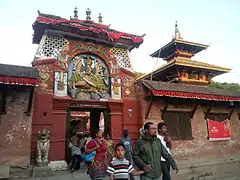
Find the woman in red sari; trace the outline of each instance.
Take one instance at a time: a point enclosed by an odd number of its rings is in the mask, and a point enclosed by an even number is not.
[[[89,175],[92,180],[96,179],[99,180],[104,179],[106,175],[106,153],[107,147],[105,142],[103,139],[103,133],[99,128],[95,133],[95,138],[89,142],[86,149],[88,153],[90,153],[96,151],[96,154],[92,163],[88,170]]]

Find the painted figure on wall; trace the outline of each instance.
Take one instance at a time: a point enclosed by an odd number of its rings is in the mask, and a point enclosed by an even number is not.
[[[76,94],[75,98],[79,99],[88,100],[93,100],[106,99],[110,98],[109,91],[109,73],[107,68],[105,64],[102,60],[95,56],[87,54],[82,54],[74,57],[72,61],[69,65],[69,78],[70,86],[69,86],[71,90],[74,89],[76,90]]]
[[[54,89],[55,89],[54,94],[58,96],[67,96],[67,73],[63,72],[55,72],[55,76]]]
[[[112,85],[113,87],[113,92],[115,95],[119,95],[120,94],[121,82],[118,82],[122,80],[118,80],[121,78],[116,77],[115,78],[114,76]]]
[[[130,78],[126,77],[125,80],[124,84],[125,88],[124,94],[128,96],[131,94],[131,89],[130,89],[132,85],[132,80],[131,82]]]
[[[68,68],[67,62],[70,57],[68,54],[69,54],[69,46],[67,43],[67,45],[63,47],[59,53],[57,54],[57,58],[60,65],[65,68]]]
[[[111,78],[111,85],[112,83],[111,90],[112,98],[115,99],[120,99],[121,97],[122,92],[121,91],[121,78],[117,77],[113,77],[115,78]]]

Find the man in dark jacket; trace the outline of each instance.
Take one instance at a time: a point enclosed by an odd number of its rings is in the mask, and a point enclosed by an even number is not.
[[[144,126],[144,130],[145,132],[142,137],[137,140],[134,150],[133,157],[134,163],[142,170],[146,171],[146,173],[142,175],[141,176],[141,180],[160,180],[162,172],[161,171],[161,156],[169,163],[176,172],[177,174],[178,170],[177,165],[171,155],[170,155],[157,137],[156,135],[157,133],[157,129],[155,125],[151,122],[147,122]]]

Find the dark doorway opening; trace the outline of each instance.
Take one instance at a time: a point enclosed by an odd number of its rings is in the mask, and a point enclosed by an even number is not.
[[[111,132],[111,127],[110,123],[109,110],[105,109],[87,109],[76,108],[72,109],[69,109],[68,112],[66,126],[66,150],[65,159],[68,164],[71,160],[71,147],[69,146],[71,141],[71,138],[74,133],[80,134],[80,136],[84,135],[87,133],[89,133],[91,137],[94,137],[94,133],[96,129],[100,129],[104,131],[104,135],[105,137],[108,133],[110,136]]]

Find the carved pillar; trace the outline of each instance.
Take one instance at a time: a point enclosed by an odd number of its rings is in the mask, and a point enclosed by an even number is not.
[[[123,101],[121,100],[117,100],[113,101],[113,100],[109,102],[110,114],[109,112],[110,117],[111,131],[111,136],[114,141],[115,141],[119,140],[122,135],[123,125]]]

